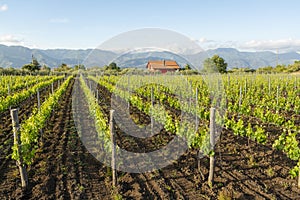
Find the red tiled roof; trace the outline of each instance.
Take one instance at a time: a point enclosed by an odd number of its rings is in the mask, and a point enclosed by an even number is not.
[[[161,60],[159,61],[149,61],[147,65],[148,68],[155,69],[178,69],[180,68],[176,61],[168,60]]]

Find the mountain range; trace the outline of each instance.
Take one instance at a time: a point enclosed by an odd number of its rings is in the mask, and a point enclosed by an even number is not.
[[[212,50],[203,51],[198,53],[185,55],[180,55],[165,51],[138,51],[140,52],[133,51],[124,53],[94,49],[77,50],[65,49],[50,49],[46,50],[40,49],[33,49],[21,46],[10,46],[0,45],[0,67],[5,68],[11,67],[16,68],[20,68],[25,64],[31,63],[32,55],[43,65],[46,65],[52,68],[56,67],[63,63],[65,63],[71,66],[78,64],[83,64],[87,67],[108,65],[111,62],[116,62],[121,68],[128,67],[145,67],[148,60],[156,60],[169,59],[176,60],[181,67],[188,63],[196,68],[201,68],[203,61],[207,58],[217,54],[225,59],[228,64],[228,68],[250,68],[255,69],[259,67],[270,66],[275,66],[278,64],[284,64],[286,65],[294,63],[295,60],[300,60],[300,54],[293,52],[277,54],[269,51],[253,52],[243,52],[233,48],[220,48]]]

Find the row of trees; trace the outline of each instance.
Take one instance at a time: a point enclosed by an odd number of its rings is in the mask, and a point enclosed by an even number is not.
[[[228,70],[227,69],[228,64],[227,64],[223,58],[217,55],[215,55],[210,58],[208,58],[204,61],[203,66],[202,72],[207,73],[213,73],[218,72],[223,74],[228,72],[232,73],[239,72],[247,72],[268,73],[288,73],[299,72],[300,70],[300,60],[294,61],[294,63],[289,65],[285,65],[281,64],[274,67],[270,66],[258,68],[259,69],[243,68],[235,68]],[[186,67],[185,69],[191,69]]]
[[[256,70],[257,72],[266,73],[289,73],[296,72],[300,71],[300,61],[294,61],[294,63],[289,65],[278,65],[275,67],[268,66],[266,67],[259,68]]]
[[[217,72],[222,73],[222,74],[227,72],[227,67],[228,65],[223,58],[217,55],[215,55],[210,58],[206,58],[208,59],[204,60],[203,67],[203,72],[209,73],[213,73]]]
[[[227,67],[228,65],[223,58],[217,55],[215,55],[210,58],[205,59],[203,65],[203,69],[201,71],[205,73],[226,73],[227,71]],[[186,64],[184,68],[181,70],[188,71],[192,70],[189,64]]]
[[[278,65],[274,67],[269,66],[256,69],[244,68],[234,68],[227,71],[228,65],[223,58],[218,55],[215,55],[210,58],[205,59],[203,63],[203,68],[200,72],[207,73],[215,73],[220,72],[218,73],[237,72],[250,72],[273,73],[289,73],[293,72],[300,71],[300,61],[295,61],[294,64],[288,65]],[[45,65],[41,66],[40,64],[33,55],[31,63],[24,65],[21,69],[31,72],[35,72],[39,71],[50,72],[51,69]],[[75,65],[73,68],[64,63],[62,63],[59,67],[52,69],[56,72],[61,72],[72,71],[81,69],[85,70],[85,66],[81,64]],[[106,73],[112,72],[117,73],[122,71],[120,67],[115,63],[113,62],[107,65],[100,69],[108,72]],[[192,70],[188,64],[181,70],[186,71],[183,73],[191,72]]]
[[[203,72],[208,72],[206,73],[215,72],[226,73],[227,65],[227,64],[224,59],[218,56],[219,55],[215,55],[211,58],[209,58],[204,61],[204,67]],[[34,72],[42,70],[46,71],[50,71],[51,69],[45,65],[41,66],[37,60],[32,54],[32,59],[31,63],[27,64],[26,64],[21,68],[24,70],[31,71],[29,72]],[[63,63],[58,67],[53,70],[59,72],[67,71],[71,71],[72,69],[76,70],[81,69],[85,69],[84,65],[80,64],[79,65],[75,65],[74,68],[69,67],[67,64]],[[107,70],[109,71],[113,70],[117,71],[121,71],[120,67],[114,62],[113,62],[108,65],[103,66],[103,70]],[[187,64],[184,68],[183,70],[191,70],[191,67]]]
[[[22,68],[22,70],[25,70],[31,72],[46,71],[50,72],[51,70],[51,68],[45,65],[41,66],[41,65],[33,55],[32,54],[32,59],[31,63],[23,65]],[[81,64],[76,65],[72,68],[67,65],[68,64],[62,63],[60,66],[54,69],[55,72],[62,72],[76,70],[83,69],[84,71],[85,67],[85,66]]]
[[[39,71],[41,69],[41,65],[40,64],[34,56],[32,54],[32,59],[31,63],[27,64],[25,64],[22,68],[22,69],[34,72],[37,71]]]
[[[244,72],[249,72],[266,73],[288,73],[299,72],[300,70],[300,61],[294,61],[294,63],[289,65],[283,65],[283,64],[275,66],[275,67],[270,66],[262,67],[256,69],[246,68],[234,68],[228,71],[231,72],[235,73]]]

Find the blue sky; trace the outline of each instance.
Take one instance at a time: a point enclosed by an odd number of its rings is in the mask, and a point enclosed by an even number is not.
[[[259,50],[300,51],[300,17],[299,13],[300,1],[294,0],[220,0],[112,0],[92,0],[88,1],[78,0],[28,0],[24,1],[16,0],[0,0],[0,44],[13,45],[20,45],[37,48],[58,48],[79,49],[94,48],[114,36],[127,31],[149,27],[167,29],[176,31],[198,42],[204,48],[233,47],[243,50]]]

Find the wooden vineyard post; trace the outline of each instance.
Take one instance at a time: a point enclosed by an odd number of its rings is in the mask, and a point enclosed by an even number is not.
[[[300,166],[299,166],[298,179],[298,188],[300,188]]]
[[[116,152],[115,145],[115,138],[114,133],[113,122],[114,110],[110,110],[110,125],[109,123],[110,130],[111,142],[112,146],[111,144],[112,156],[111,160],[112,176],[113,187],[116,187],[117,185],[117,180],[116,165],[115,156]]]
[[[210,156],[210,167],[209,172],[208,183],[211,187],[213,183],[214,172],[215,164],[214,152],[215,140],[215,127],[216,129],[215,120],[215,109],[213,106],[210,110],[210,152],[212,152],[212,154]]]
[[[40,100],[40,96],[39,87],[37,90],[37,94],[38,108],[39,112],[40,110],[41,104]],[[38,130],[40,131],[41,136],[41,140],[42,142],[43,130],[42,129]]]
[[[189,99],[189,107],[188,109],[190,112],[191,108],[191,104],[192,98],[192,94],[190,94]],[[191,88],[191,90],[192,90],[192,89]]]
[[[239,99],[239,109],[240,109],[242,102],[242,86],[240,86],[240,90]]]
[[[26,189],[28,185],[28,178],[25,166],[23,164],[23,159],[21,154],[20,156],[21,150],[20,137],[19,130],[20,126],[19,125],[18,113],[18,109],[12,109],[11,112],[12,121],[14,138],[14,144],[17,144],[17,152],[19,156],[18,161],[17,159],[16,163],[19,168],[19,170],[21,178],[21,182],[22,188]]]
[[[152,88],[151,86],[151,104],[153,110],[154,102],[153,87]],[[153,135],[154,122],[153,118],[153,114],[151,114],[151,135]]]
[[[96,99],[98,103],[99,101],[99,92],[97,88],[96,90]]]
[[[196,115],[195,120],[195,125],[196,129],[194,130],[197,130],[198,126],[198,114],[197,116],[198,112],[198,87],[196,87],[196,96],[195,100],[196,104],[195,106],[196,108],[195,117]]]
[[[10,85],[8,83],[8,97],[10,94]],[[9,110],[11,110],[11,106],[9,106]]]
[[[37,98],[38,104],[38,108],[40,111],[40,105],[41,107],[40,100],[40,96],[39,89],[37,89]]]
[[[129,112],[130,106],[130,76],[128,76],[128,82],[127,86],[128,94],[129,95],[128,98],[127,107]]]
[[[276,100],[276,104],[278,107],[279,99],[279,84],[277,87],[277,93]]]
[[[230,75],[228,75],[228,89],[230,86]]]
[[[8,83],[8,97],[10,94],[10,85]]]
[[[54,93],[54,83],[52,82],[51,87],[51,91],[53,95]]]
[[[271,93],[271,84],[270,75],[268,78],[268,84],[269,96]]]
[[[247,93],[247,88],[248,84],[247,83],[247,79],[245,79],[244,92],[245,97]]]

